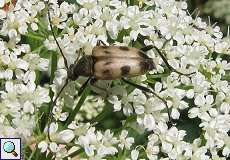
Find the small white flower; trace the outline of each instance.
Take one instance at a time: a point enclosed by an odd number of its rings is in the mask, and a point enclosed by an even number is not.
[[[145,106],[139,105],[135,105],[134,107],[136,115],[137,114],[143,114],[145,110],[144,107]]]
[[[225,146],[227,147],[224,147],[223,151],[223,155],[227,157],[229,157],[230,153],[230,151],[229,147]]]
[[[66,130],[61,131],[58,135],[60,140],[64,142],[65,143],[70,143],[73,139],[75,136],[73,131],[68,129]]]
[[[87,156],[91,157],[95,154],[94,153],[93,147],[87,146],[84,147],[85,152],[87,155]]]
[[[137,160],[139,155],[139,151],[135,149],[131,151],[131,159],[133,160]]]
[[[122,134],[119,136],[120,143],[118,145],[122,150],[125,146],[125,149],[128,149],[129,150],[131,146],[134,142],[134,138],[130,137],[127,137],[128,133],[128,131],[124,130],[120,133]]]
[[[230,113],[230,103],[223,102],[220,107],[220,111],[225,114],[226,114]]]
[[[43,153],[47,150],[48,146],[47,142],[46,141],[42,141],[38,144],[38,148],[41,149],[42,154]]]
[[[195,101],[194,101],[197,106],[203,106],[205,104],[205,100],[204,95],[198,95],[195,97]]]
[[[52,141],[49,145],[50,151],[54,153],[58,152],[59,149],[57,144],[53,142]]]
[[[154,117],[150,114],[146,114],[144,117],[143,122],[143,126],[144,124],[145,128],[147,128],[149,131],[154,130],[155,126],[155,121]]]
[[[178,112],[179,111],[173,108],[171,112],[171,115],[173,119],[179,119],[180,113]]]
[[[114,104],[113,108],[114,106],[114,111],[120,111],[121,109],[121,101],[119,101],[117,96],[113,96],[109,97],[109,100],[108,101],[113,104]]]
[[[32,104],[28,101],[27,100],[24,104],[23,110],[26,114],[27,113],[33,114],[34,112],[34,108],[33,104]]]
[[[100,147],[97,151],[99,156],[103,157],[107,155],[114,155],[119,151],[114,147],[109,147],[104,146]]]
[[[46,131],[49,132],[51,139],[54,138],[56,138],[56,135],[55,135],[58,129],[58,124],[53,122],[48,126],[47,125]],[[49,127],[49,128],[48,129],[48,127]]]
[[[186,97],[190,98],[190,99],[194,97],[194,90],[191,89],[187,91],[186,96]]]
[[[32,23],[31,26],[32,30],[34,31],[38,30],[38,25],[36,23]]]

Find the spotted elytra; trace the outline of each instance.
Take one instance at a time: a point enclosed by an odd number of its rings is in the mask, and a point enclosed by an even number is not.
[[[102,41],[99,41],[97,46],[94,47],[92,51],[92,55],[88,56],[84,56],[75,64],[70,65],[68,72],[68,78],[72,80],[76,80],[80,76],[91,77],[97,80],[110,80],[119,79],[123,77],[131,77],[145,74],[146,72],[155,69],[154,65],[153,60],[148,57],[141,49],[132,48],[121,46],[110,46],[100,45]]]
[[[131,47],[121,46],[107,46],[103,41],[99,40],[96,45],[92,50],[92,55],[84,55],[78,60],[73,64],[68,67],[67,61],[58,42],[54,33],[53,28],[51,21],[50,11],[48,9],[48,17],[51,30],[52,34],[57,45],[64,60],[64,63],[67,70],[67,78],[65,83],[55,98],[49,111],[48,133],[48,137],[51,142],[49,132],[50,124],[52,120],[52,114],[53,106],[55,106],[58,98],[61,93],[68,83],[69,80],[77,80],[79,76],[89,77],[88,78],[78,91],[79,97],[89,82],[94,85],[95,81],[100,80],[111,80],[120,79],[125,82],[145,92],[151,93],[161,100],[165,104],[167,111],[170,123],[172,122],[168,106],[166,101],[152,90],[143,86],[134,83],[124,78],[131,77],[142,75],[149,71],[153,70],[155,67],[153,60],[144,53],[154,48],[160,56],[165,63],[168,68],[179,74],[184,75],[190,75],[194,73],[184,74],[176,70],[171,66],[169,64],[166,59],[163,55],[158,48],[152,45],[144,47],[140,49],[135,48]]]

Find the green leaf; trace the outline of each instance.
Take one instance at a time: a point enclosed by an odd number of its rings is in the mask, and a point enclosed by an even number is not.
[[[177,87],[177,88],[185,90],[193,89],[194,87],[195,86],[189,85],[185,86],[187,85],[181,85]]]
[[[230,74],[228,74],[224,75],[221,79],[221,80],[225,80],[230,81]]]
[[[149,133],[146,131],[141,134],[140,133],[138,130],[138,129],[132,127],[132,129],[130,126],[129,128],[125,128],[127,129],[129,134],[128,136],[133,137],[135,140],[135,145],[145,145],[148,141],[147,137]]]
[[[125,36],[129,36],[131,29],[131,28],[127,29],[124,29],[119,32],[117,37],[117,41],[122,42],[123,42],[123,37]]]
[[[155,74],[147,75],[148,80],[149,78],[153,79],[157,79],[165,77],[167,77],[171,74],[169,73],[166,73],[162,74]]]
[[[33,31],[32,33],[30,32],[26,35],[24,35],[30,39],[42,41],[44,41],[45,37],[44,37],[39,34],[34,33]]]
[[[178,124],[177,125],[176,127],[181,130],[185,130],[186,132],[186,136],[184,138],[185,141],[191,143],[192,143],[194,139],[199,138],[202,132],[202,130],[199,126],[200,122],[201,123],[199,118],[189,119],[187,116],[187,111],[185,114],[185,111],[181,113],[180,121],[176,123]]]

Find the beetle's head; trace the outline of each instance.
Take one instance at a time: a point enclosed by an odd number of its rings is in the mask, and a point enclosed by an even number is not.
[[[76,80],[79,76],[83,76],[87,77],[92,76],[93,61],[91,56],[84,56],[75,64],[71,64],[68,70],[68,78],[72,80]]]
[[[75,68],[76,64],[71,64],[68,69],[67,73],[68,79],[73,80],[73,81],[77,79],[78,77],[78,75],[75,75],[74,70],[76,67]]]

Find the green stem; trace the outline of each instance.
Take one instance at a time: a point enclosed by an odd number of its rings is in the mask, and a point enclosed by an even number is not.
[[[103,111],[93,119],[92,119],[90,123],[100,122],[101,121],[108,115],[109,115],[109,112],[110,114],[113,110],[113,109],[110,103],[108,102],[107,101]]]
[[[44,39],[44,37],[38,35],[32,34],[28,33],[30,34],[24,35],[27,37],[41,41],[45,40]]]
[[[41,46],[40,46],[33,50],[33,52],[38,52],[39,54],[44,47],[42,44]]]
[[[28,159],[28,160],[32,160],[33,157],[36,152],[36,150],[34,149],[31,154],[29,158]]]
[[[71,123],[74,119],[76,115],[79,111],[85,100],[89,94],[90,92],[90,88],[88,87],[86,87],[82,94],[82,95],[76,106],[68,118],[66,122],[66,125],[65,126]]]
[[[53,53],[52,51],[50,59],[51,67],[50,76],[50,80],[49,84],[52,85],[53,83],[54,78],[55,76],[55,72],[57,69],[57,55],[54,51]],[[50,114],[49,113],[52,112],[53,107],[52,104],[53,104],[52,101],[54,94],[51,88],[49,90],[49,95],[51,99],[51,102],[49,103],[48,115],[47,119],[51,118],[49,116]],[[49,122],[48,120],[47,123]]]

